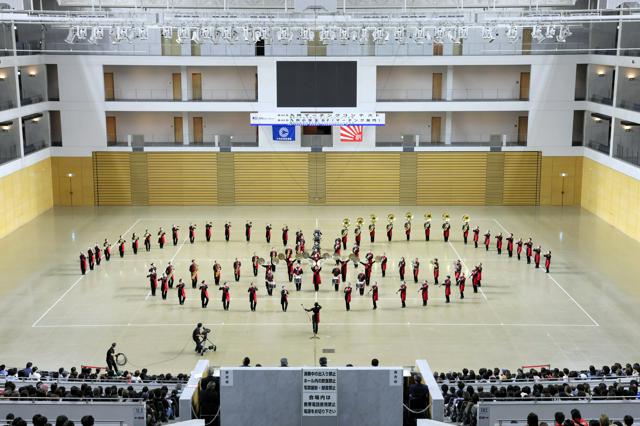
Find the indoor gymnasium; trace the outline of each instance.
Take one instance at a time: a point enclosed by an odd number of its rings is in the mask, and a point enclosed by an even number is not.
[[[408,1],[338,0],[6,0],[0,7],[0,303],[2,330],[0,350],[0,423],[9,426],[103,426],[324,425],[632,426],[640,416],[640,263],[640,64],[640,6],[637,2],[578,0]]]

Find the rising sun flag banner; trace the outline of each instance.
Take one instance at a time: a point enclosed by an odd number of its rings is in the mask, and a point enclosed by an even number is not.
[[[340,126],[340,137],[342,142],[363,142],[363,126],[353,126],[349,125],[347,126]]]

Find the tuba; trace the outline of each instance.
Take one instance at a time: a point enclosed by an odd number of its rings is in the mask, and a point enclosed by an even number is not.
[[[392,222],[395,221],[395,215],[391,213],[392,214],[388,214],[387,219],[390,224]]]
[[[442,214],[442,220],[446,222],[448,222],[450,218],[450,215],[446,212]]]
[[[365,221],[363,217],[357,217],[356,220],[356,224],[361,227],[364,222]]]
[[[343,222],[343,227],[347,228],[348,227],[350,226],[350,219],[348,218],[344,218],[342,224]]]
[[[406,212],[405,215],[406,220],[409,222],[411,222],[414,216],[412,212]]]
[[[429,212],[430,213],[425,213],[424,216],[425,221],[430,222],[432,218],[432,214]]]
[[[370,216],[370,220],[372,224],[375,224],[377,221],[377,216],[375,214],[371,214]]]
[[[464,223],[468,223],[470,220],[470,216],[466,214],[462,216],[462,220]]]

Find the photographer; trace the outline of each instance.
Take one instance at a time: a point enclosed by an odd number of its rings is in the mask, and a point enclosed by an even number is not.
[[[203,344],[206,338],[206,333],[202,323],[198,323],[196,327],[192,333],[192,339],[196,345],[195,350],[198,354],[202,355],[204,350]]]

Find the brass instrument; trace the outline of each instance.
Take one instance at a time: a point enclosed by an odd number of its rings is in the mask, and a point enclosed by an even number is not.
[[[450,218],[450,215],[446,212],[442,214],[442,220],[446,222],[448,222]]]
[[[388,214],[387,219],[390,224],[392,222],[395,221],[395,215],[391,213],[392,214]]]
[[[260,265],[264,265],[265,263],[265,259],[263,258],[259,258],[257,263]]]
[[[305,259],[309,259],[310,256],[308,252],[303,252],[302,254],[302,258]]]
[[[464,223],[468,223],[470,220],[470,216],[466,214],[462,216],[462,220]]]
[[[352,253],[348,256],[349,260],[350,260],[355,263],[359,262],[359,257]]]
[[[285,254],[283,253],[279,253],[277,256],[278,259],[281,260],[285,260]]]
[[[350,226],[350,219],[348,218],[344,218],[342,224],[343,222],[343,226],[346,228]]]
[[[425,221],[430,222],[432,218],[432,214],[429,212],[430,213],[425,213],[424,216]]]
[[[378,256],[380,255],[376,256],[375,256],[374,260],[376,261],[374,262],[381,262],[382,258],[382,256]]]
[[[409,222],[411,222],[414,216],[412,212],[406,212],[405,215],[406,220]]]
[[[371,214],[370,216],[370,220],[372,224],[375,224],[377,221],[377,216],[375,214]]]
[[[362,226],[364,222],[365,221],[363,217],[357,217],[356,219],[356,223],[358,226]]]
[[[325,252],[326,253],[322,254],[321,258],[325,260],[329,259],[333,256],[329,253]]]

